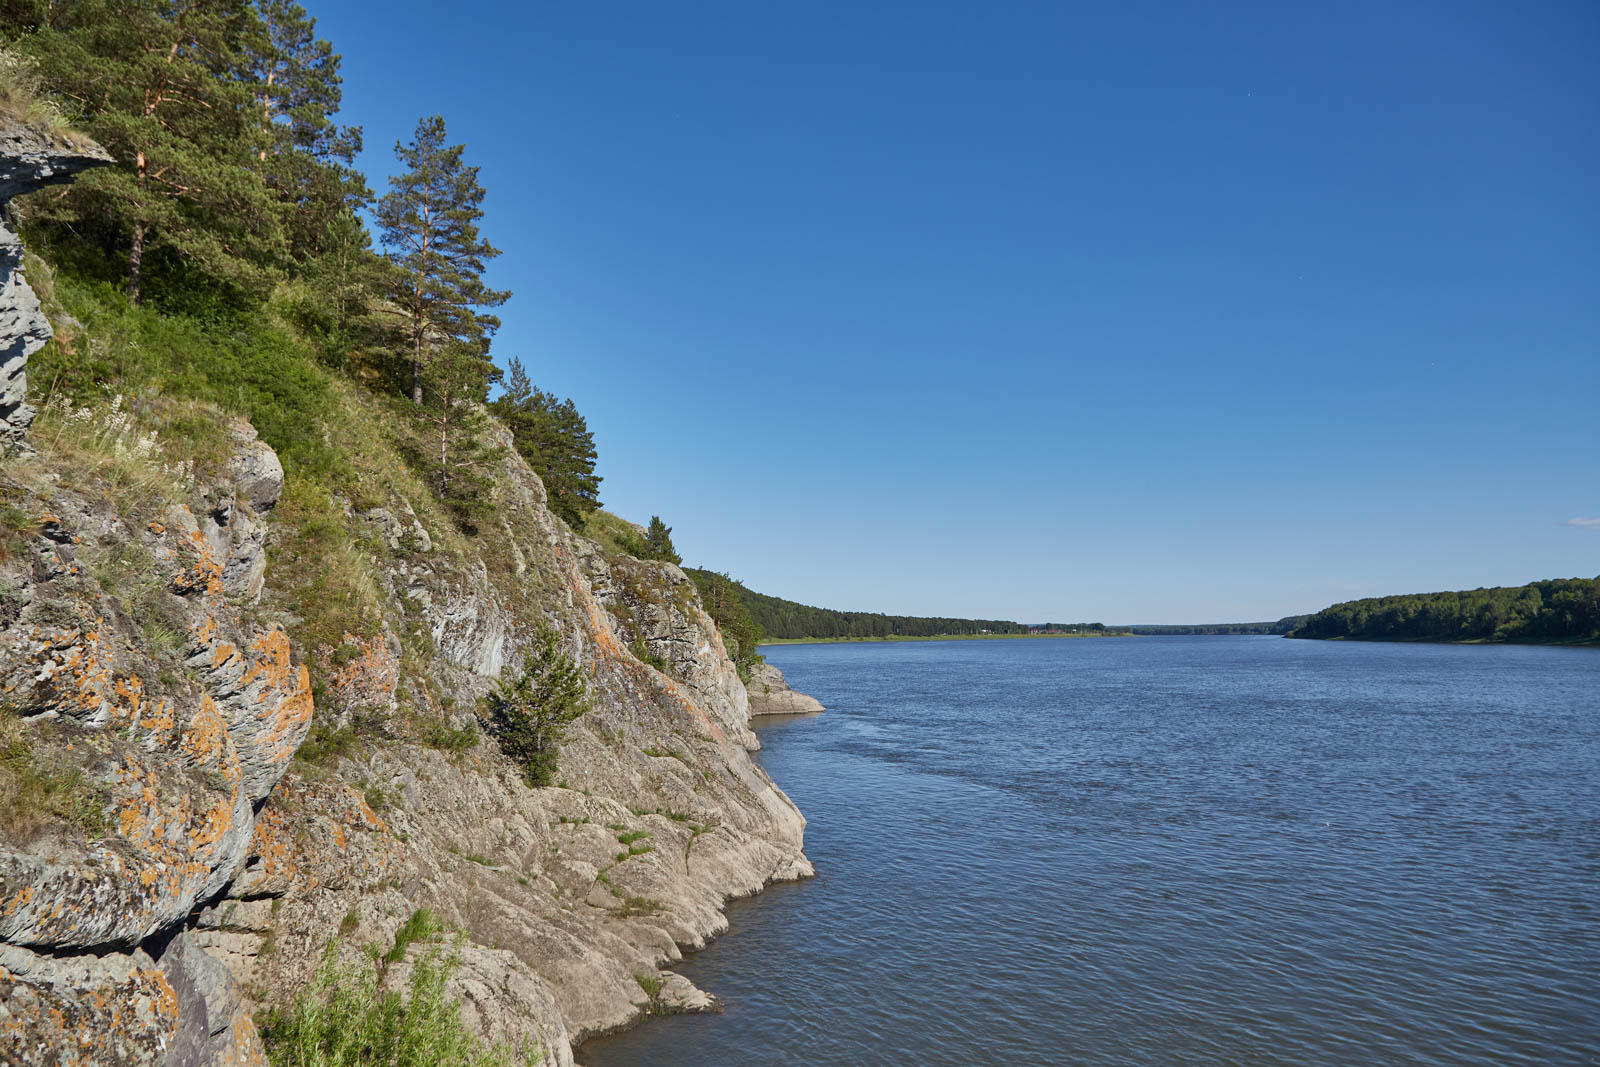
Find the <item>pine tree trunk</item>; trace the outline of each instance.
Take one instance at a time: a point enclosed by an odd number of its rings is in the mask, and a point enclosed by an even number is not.
[[[413,349],[411,394],[414,403],[420,406],[423,400],[422,374],[423,370],[423,331],[420,317],[415,317],[413,324]]]
[[[442,500],[448,501],[449,480],[448,473],[447,445],[448,437],[447,423],[442,421],[440,427],[440,496]]]
[[[143,222],[136,222],[133,227],[132,243],[128,263],[128,295],[133,304],[137,305],[141,304],[141,270],[145,231]]]
[[[142,220],[134,222],[128,265],[128,296],[135,305],[141,304],[142,272],[142,257],[144,248],[145,226]],[[138,188],[141,194],[145,191],[148,164],[148,160],[143,150],[136,153],[135,163]]]

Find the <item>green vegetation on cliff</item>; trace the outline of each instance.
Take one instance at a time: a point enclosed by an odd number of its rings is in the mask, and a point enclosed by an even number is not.
[[[706,610],[716,623],[729,655],[733,659],[742,678],[748,679],[749,667],[765,660],[757,651],[765,636],[762,626],[755,619],[745,602],[743,586],[726,575],[695,568],[687,568],[686,572],[694,583]]]
[[[1298,638],[1409,641],[1600,644],[1600,579],[1571,578],[1532,582],[1527,585],[1370,598],[1336,604],[1306,619],[1287,636]]]

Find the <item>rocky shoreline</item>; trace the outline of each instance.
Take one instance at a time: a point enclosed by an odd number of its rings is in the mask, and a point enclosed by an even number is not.
[[[54,801],[0,823],[0,1062],[43,1065],[266,1065],[257,1018],[295,1002],[330,956],[356,968],[387,952],[379,981],[400,990],[419,950],[405,944],[425,913],[456,964],[447,987],[470,1031],[550,1065],[570,1066],[577,1043],[667,1010],[704,1010],[712,1000],[665,966],[727,929],[726,901],[813,873],[803,849],[804,817],[755,761],[750,716],[778,706],[817,711],[770,669],[747,689],[687,576],[674,565],[607,554],[548,510],[543,485],[511,447],[502,448],[490,535],[466,540],[434,521],[406,482],[366,487],[367,500],[332,500],[330,515],[352,530],[346,563],[372,591],[375,606],[323,645],[295,644],[296,571],[282,539],[283,466],[250,425],[215,413],[228,452],[194,470],[142,469],[168,479],[131,494],[99,475],[82,435],[29,433],[24,364],[46,334],[12,242],[0,310],[11,450],[0,473],[0,495],[16,530],[0,560],[0,675],[6,772]],[[477,711],[498,680],[520,663],[545,626],[587,674],[592,708],[569,729],[555,786],[530,788],[487,733]],[[45,148],[36,181],[55,180],[86,148]],[[60,425],[122,418],[112,410],[50,412]],[[25,191],[13,159],[8,196]]]

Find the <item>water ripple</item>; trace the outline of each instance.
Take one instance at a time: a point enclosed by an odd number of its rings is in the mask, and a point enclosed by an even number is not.
[[[827,703],[827,714],[765,728],[763,762],[809,816],[808,847],[820,877],[733,905],[731,932],[682,968],[729,1004],[725,1014],[664,1020],[582,1049],[590,1067],[632,1064],[1008,1064],[1085,1063],[1401,1064],[1600,1063],[1600,653],[1590,650],[1317,644],[1253,638],[782,647],[770,653],[797,686]]]

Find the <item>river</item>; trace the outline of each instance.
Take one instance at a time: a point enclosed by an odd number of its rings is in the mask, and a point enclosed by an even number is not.
[[[1253,1063],[1258,1064],[1600,1063],[1600,649],[1328,643],[1257,637],[1126,638],[778,646],[763,651],[828,712],[760,726],[763,765],[808,816],[807,849],[819,877],[731,905],[731,931],[679,968],[726,1003],[724,1013],[660,1019],[581,1049],[587,1067],[736,1065]]]

